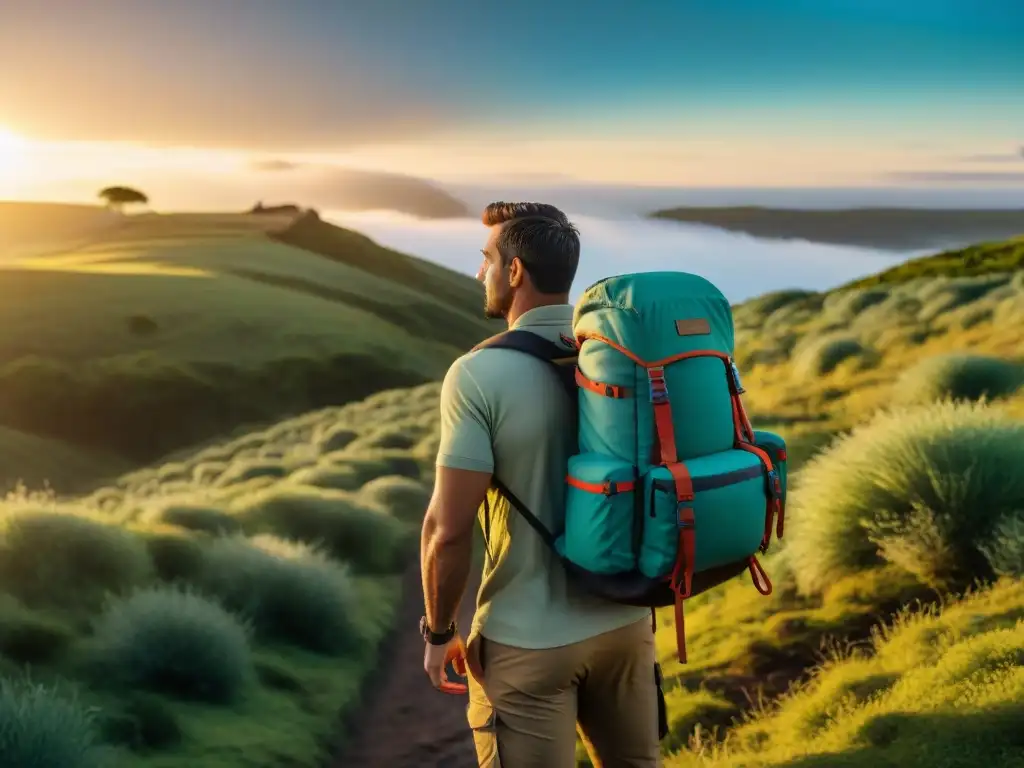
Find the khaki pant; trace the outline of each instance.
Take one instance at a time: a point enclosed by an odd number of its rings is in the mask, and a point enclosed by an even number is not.
[[[481,681],[469,676],[468,720],[474,736],[479,766],[490,768],[573,768],[576,764],[575,755],[577,727],[596,768],[654,768],[661,765],[658,732],[658,712],[654,665],[654,640],[650,622],[645,620],[566,647],[538,650],[519,649],[477,637]]]

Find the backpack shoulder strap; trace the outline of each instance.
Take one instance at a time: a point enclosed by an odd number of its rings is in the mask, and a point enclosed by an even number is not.
[[[508,349],[524,353],[553,365],[565,389],[575,404],[578,391],[575,375],[578,351],[572,339],[564,336],[561,344],[552,342],[532,332],[521,330],[510,330],[492,336],[473,347],[473,351],[488,348]]]
[[[551,342],[532,332],[521,330],[509,330],[490,337],[473,347],[473,351],[489,348],[509,349],[526,354],[551,364],[574,405],[578,394],[575,373],[578,354],[572,339],[563,336],[561,344]],[[492,478],[492,485],[517,510],[551,550],[555,553],[555,537],[546,527],[495,473]],[[490,530],[490,509],[485,499],[484,532],[486,554],[493,563],[489,550]]]

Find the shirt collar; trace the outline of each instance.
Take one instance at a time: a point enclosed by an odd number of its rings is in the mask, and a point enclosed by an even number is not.
[[[510,329],[527,329],[533,327],[546,327],[571,325],[574,311],[574,306],[570,304],[555,304],[536,307],[526,312],[517,319]]]

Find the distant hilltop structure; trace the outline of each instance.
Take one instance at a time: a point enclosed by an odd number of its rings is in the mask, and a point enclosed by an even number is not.
[[[280,205],[266,206],[259,200],[250,210],[249,213],[254,214],[279,215],[284,214],[296,216],[302,216],[302,218],[319,219],[318,213],[315,209],[309,208],[303,208],[294,204],[286,204]]]

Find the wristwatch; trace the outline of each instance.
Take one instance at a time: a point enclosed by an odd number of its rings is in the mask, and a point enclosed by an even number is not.
[[[442,633],[436,633],[431,630],[427,622],[426,616],[422,616],[419,625],[420,632],[425,642],[429,644],[438,646],[445,645],[453,639],[457,631],[455,622],[452,622],[450,626]]]

